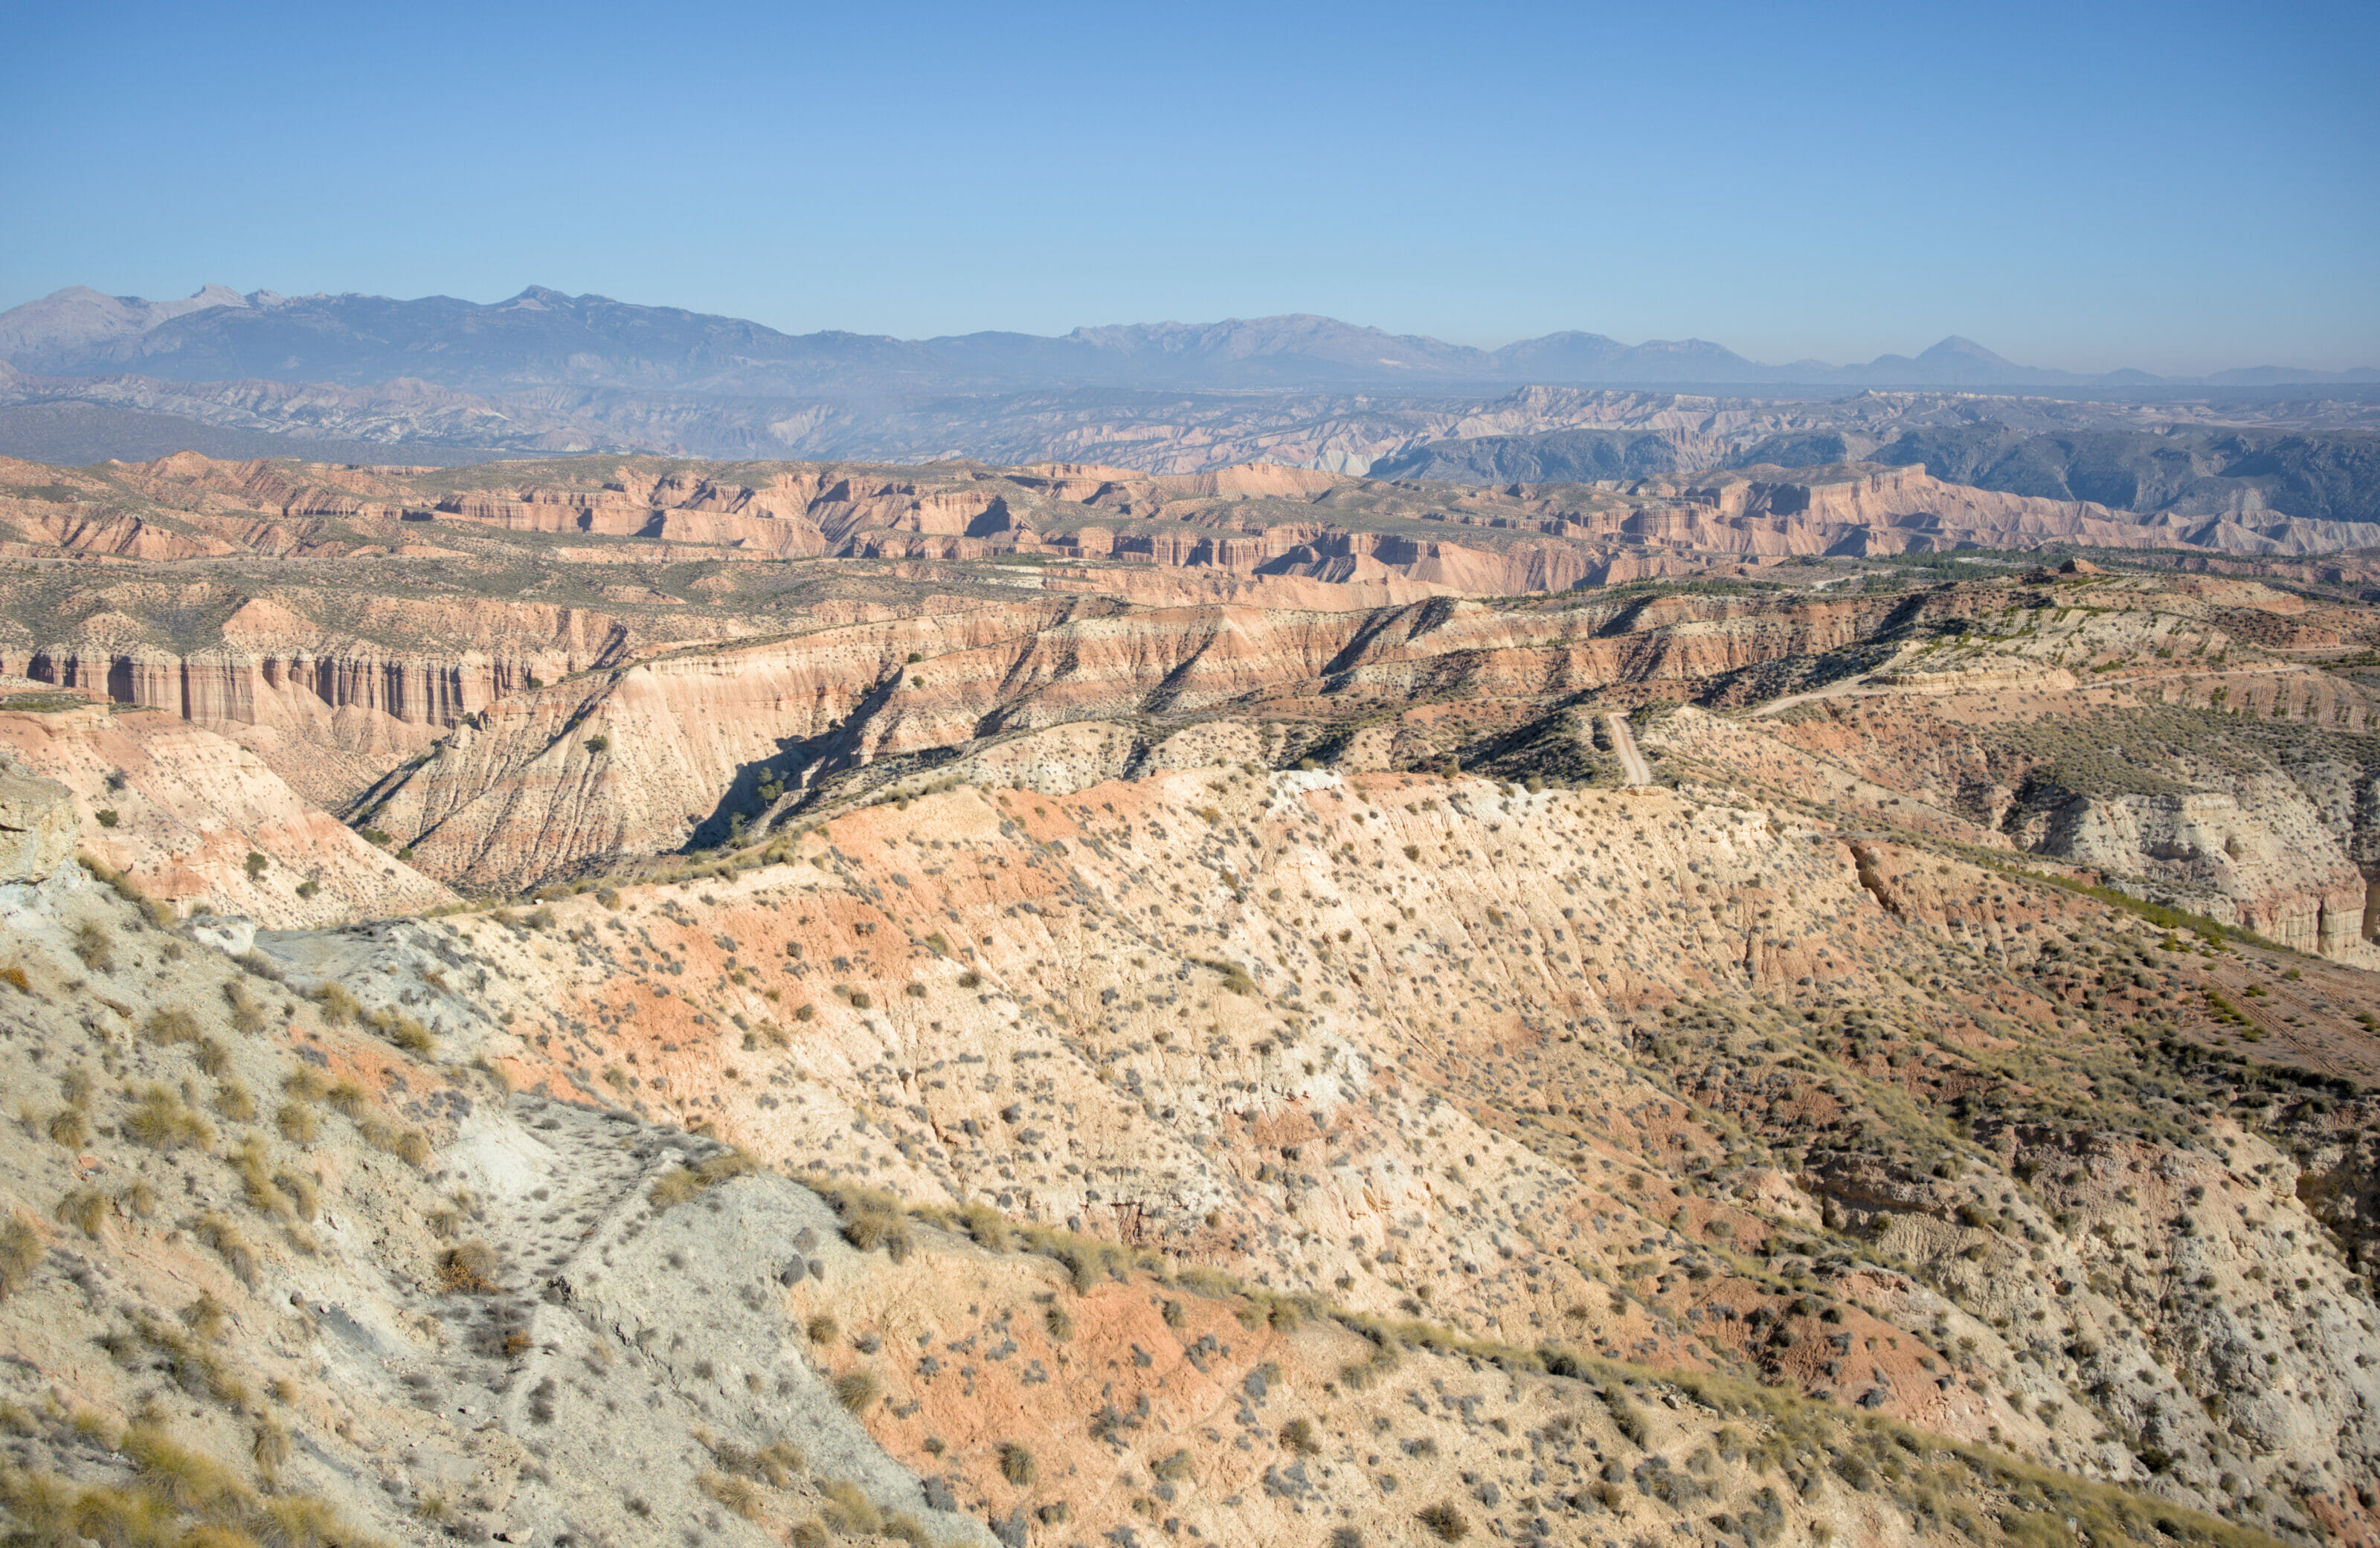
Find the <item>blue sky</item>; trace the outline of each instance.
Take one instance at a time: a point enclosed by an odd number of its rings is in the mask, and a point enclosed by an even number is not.
[[[2064,5],[874,6],[17,6],[0,106],[0,308],[79,282],[117,294],[186,295],[200,284],[501,298],[531,283],[750,317],[780,328],[922,334],[1309,311],[1483,345],[1572,327],[1625,339],[1708,337],[1759,359],[1862,359],[1963,333],[2020,361],[2087,369],[2380,364],[2380,18],[2374,5]]]

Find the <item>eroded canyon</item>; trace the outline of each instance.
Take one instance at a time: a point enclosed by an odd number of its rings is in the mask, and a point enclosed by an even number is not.
[[[14,1108],[0,1240],[0,1498],[33,1540],[655,1542],[2373,1542],[2380,1435],[2374,1160],[2380,629],[2350,523],[2171,524],[1866,467],[1762,471],[1686,483],[1468,489],[1252,466],[1167,478],[1114,468],[572,463],[442,471],[177,459],[73,470],[7,465],[0,672],[0,1061]]]

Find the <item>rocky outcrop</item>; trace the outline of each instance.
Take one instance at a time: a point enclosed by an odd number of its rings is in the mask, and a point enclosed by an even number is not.
[[[2364,954],[2367,884],[2303,791],[2284,776],[2243,778],[2234,791],[2075,797],[2049,810],[2027,812],[2014,836],[2027,848],[2155,884],[2161,893],[2296,949],[2333,958]]]

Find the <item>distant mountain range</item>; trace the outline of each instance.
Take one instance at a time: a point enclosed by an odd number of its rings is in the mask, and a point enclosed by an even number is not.
[[[832,331],[792,336],[747,320],[534,287],[489,306],[442,296],[401,300],[352,294],[290,296],[210,285],[184,300],[157,302],[73,286],[0,314],[0,360],[27,376],[80,378],[121,373],[176,382],[248,381],[368,386],[406,379],[480,393],[548,386],[758,396],[1003,392],[1087,387],[1163,390],[1449,388],[1517,383],[1650,385],[2148,388],[2168,383],[2140,370],[2088,375],[2013,364],[1971,340],[1951,336],[1913,357],[1888,355],[1863,365],[1761,364],[1701,339],[1626,345],[1600,334],[1563,332],[1488,351],[1303,314],[1191,325],[1168,322],[1078,329],[1062,337],[990,332],[912,341]],[[2380,369],[2329,373],[2256,366],[2172,384],[2233,386],[2380,381]]]

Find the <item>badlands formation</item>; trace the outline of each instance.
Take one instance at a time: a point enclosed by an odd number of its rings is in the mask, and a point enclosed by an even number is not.
[[[0,1060],[14,1123],[0,1131],[0,1508],[22,1542],[1302,1544],[2371,1543],[2380,1540],[2379,981],[2380,628],[2343,523],[2192,527],[1863,467],[1734,475],[1672,486],[1458,489],[1255,466],[1164,479],[1118,469],[559,463],[444,472],[176,459],[79,469],[0,466]]]

